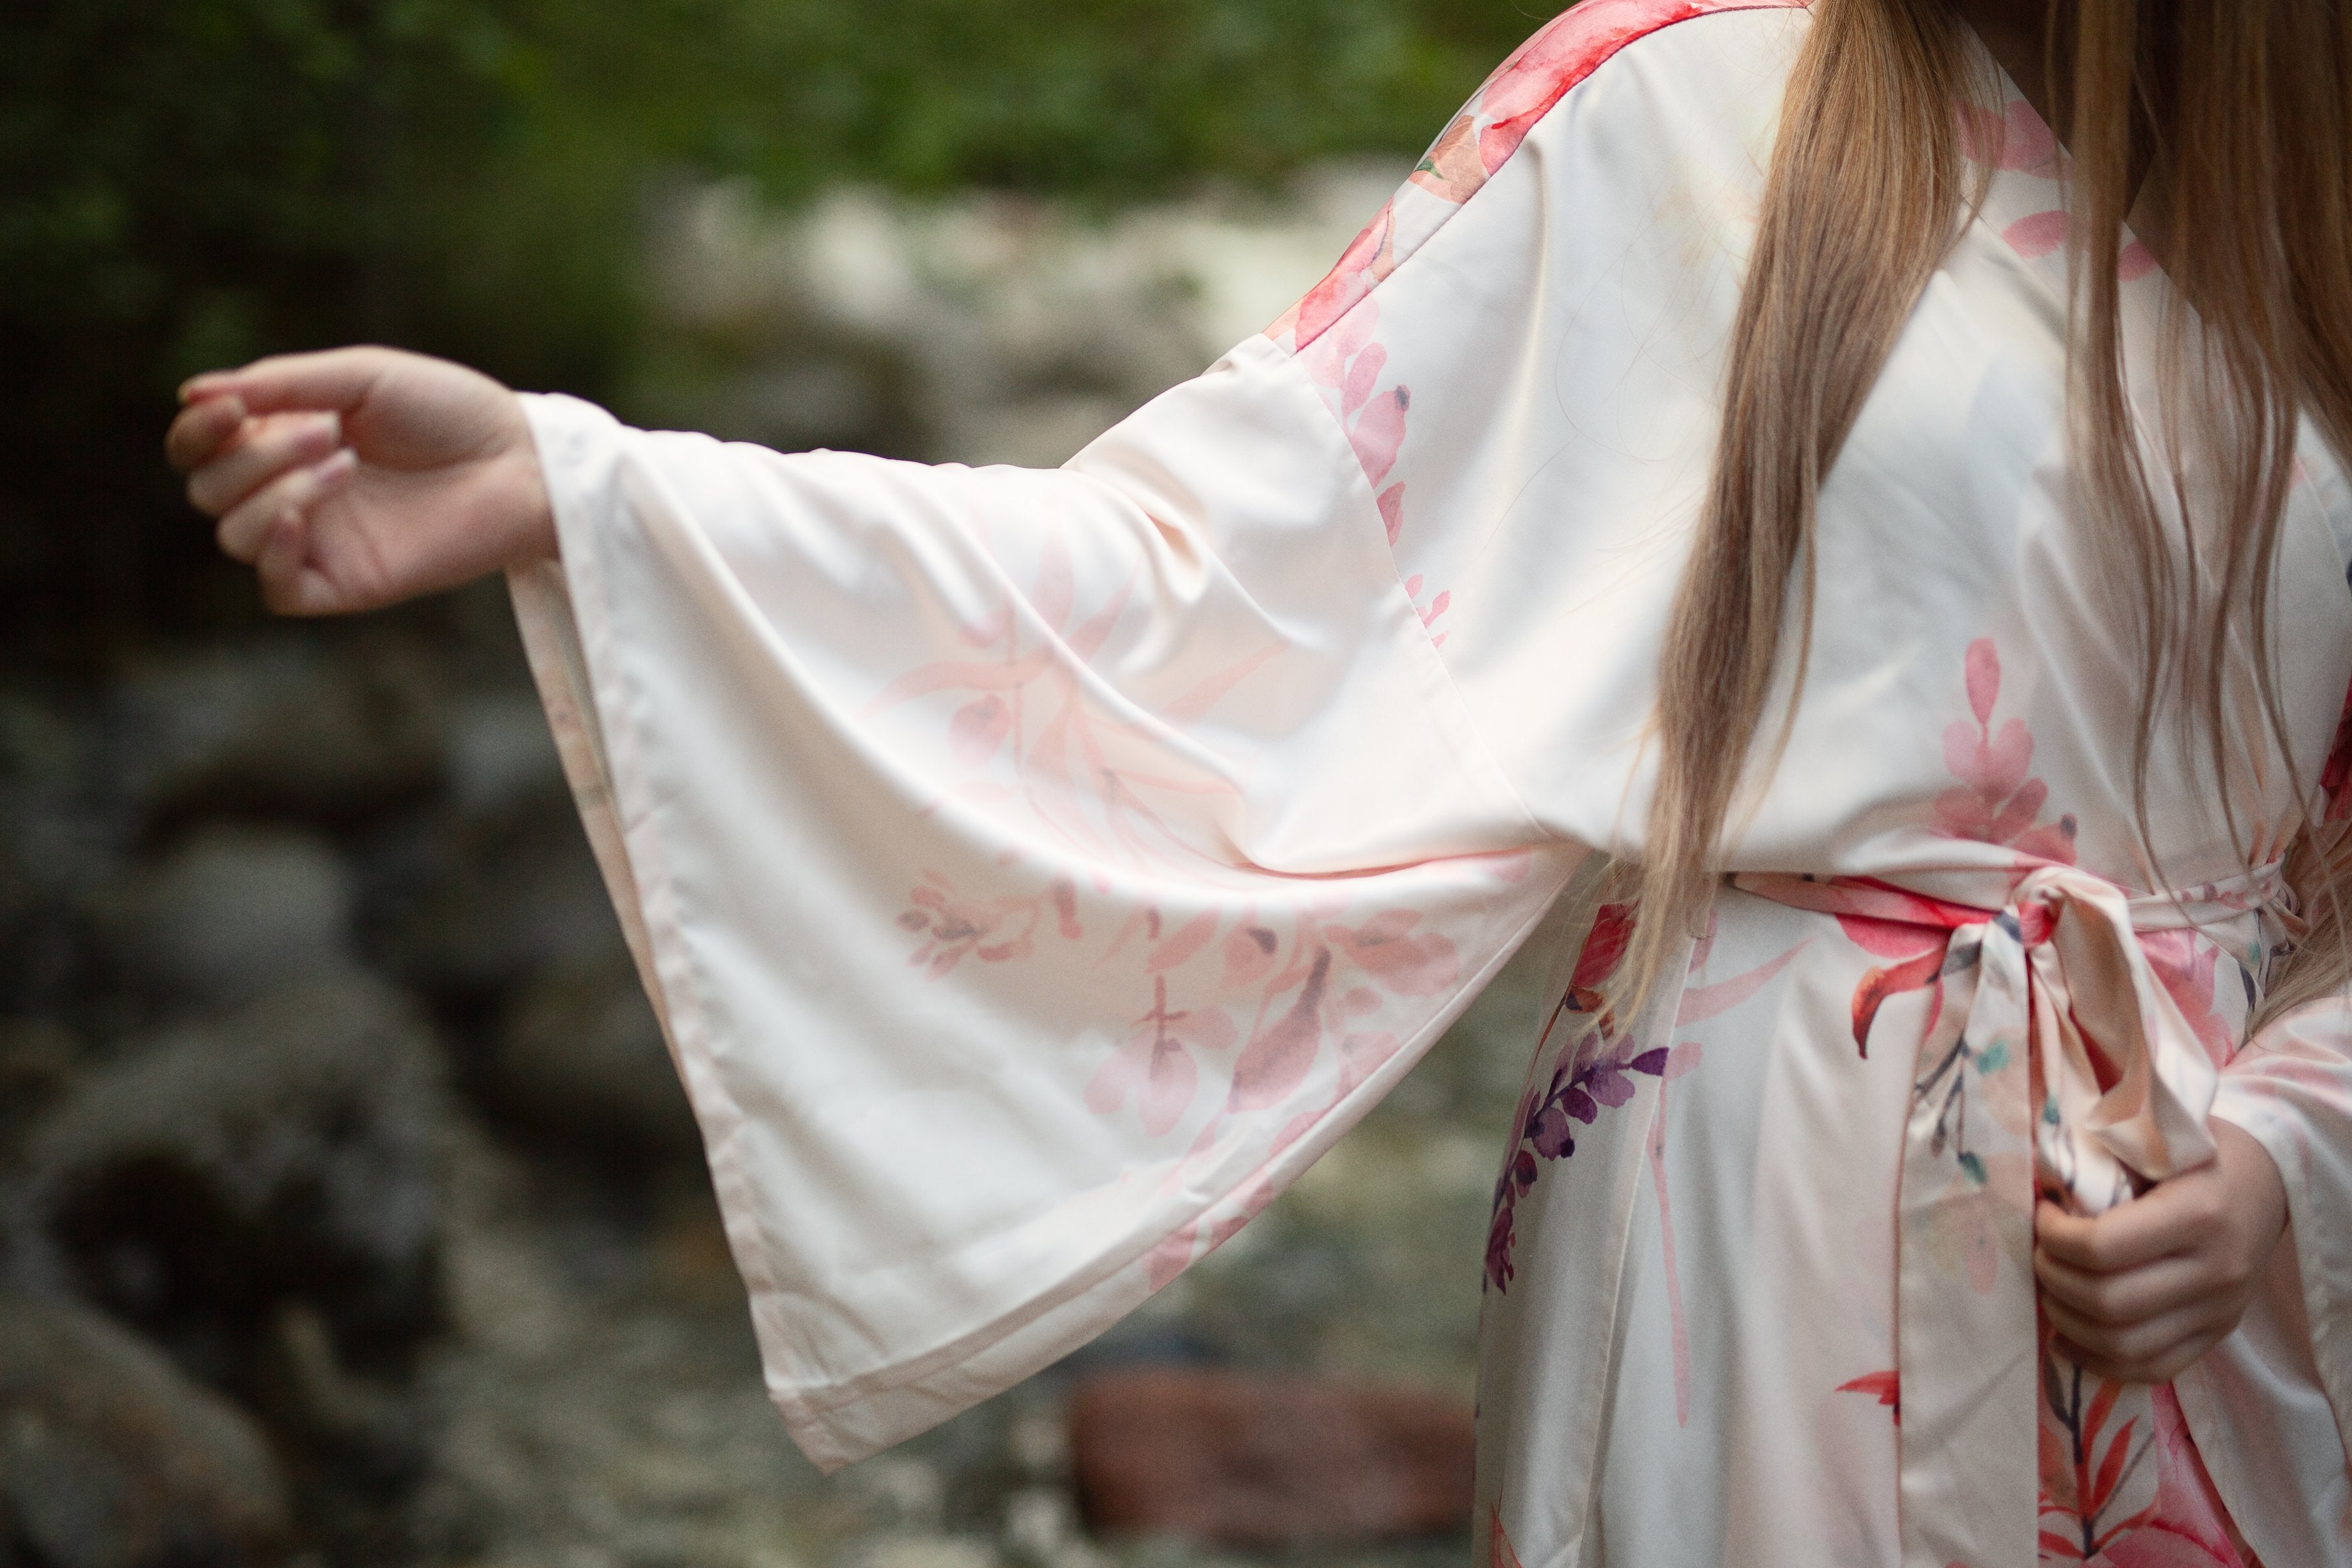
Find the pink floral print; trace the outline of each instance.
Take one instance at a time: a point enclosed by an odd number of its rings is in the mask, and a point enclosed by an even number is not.
[[[1300,364],[1333,409],[1371,487],[1391,546],[1396,543],[1402,528],[1405,491],[1403,481],[1389,482],[1404,441],[1411,402],[1411,390],[1401,384],[1381,384],[1389,352],[1375,337],[1381,315],[1377,304],[1367,300],[1299,353]]]
[[[1937,797],[1934,809],[1938,828],[1954,837],[2010,847],[2032,859],[2074,865],[2076,820],[2069,815],[2046,826],[2039,821],[2050,792],[2044,781],[2029,776],[2035,742],[2023,721],[2011,717],[1996,731],[1991,724],[2001,689],[2001,668],[1997,647],[1990,639],[1980,639],[1969,646],[1965,660],[1967,695],[1975,723],[1956,720],[1944,733],[1946,766],[1961,783]]]
[[[1572,90],[1624,47],[1674,24],[1709,14],[1801,5],[1806,0],[1585,0],[1538,32],[1504,62],[1426,153],[1409,178],[1408,190],[1426,193],[1452,208],[1465,204],[1516,153],[1532,129]],[[1392,200],[1374,218],[1324,280],[1266,331],[1268,336],[1303,349],[1311,344],[1364,300],[1419,247],[1400,243],[1399,205]]]

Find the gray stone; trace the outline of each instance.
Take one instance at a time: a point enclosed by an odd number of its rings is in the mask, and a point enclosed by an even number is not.
[[[549,788],[502,803],[501,808],[475,816],[446,812],[418,827],[375,868],[367,915],[371,949],[404,983],[432,995],[479,1002],[543,969],[595,963],[624,949],[618,921],[567,792]]]
[[[252,1420],[226,1400],[184,1377],[159,1350],[116,1325],[76,1306],[0,1293],[0,1542],[13,1538],[16,1557],[47,1568],[234,1568],[274,1563],[282,1556],[289,1529],[287,1489],[272,1452]]]
[[[149,998],[220,1005],[247,1000],[275,986],[331,973],[348,964],[354,888],[351,874],[332,846],[315,835],[296,829],[227,825],[200,830],[152,866],[107,891],[98,901],[95,920],[116,981]]]
[[[411,637],[362,634],[350,638],[290,633],[263,643],[207,653],[141,670],[117,689],[103,728],[107,779],[141,820],[162,828],[204,816],[287,817],[331,826],[359,821],[428,795],[442,783],[445,748],[443,702],[430,649]]]
[[[506,1018],[490,1066],[492,1096],[506,1117],[572,1151],[625,1166],[650,1159],[684,1163],[696,1160],[702,1151],[698,1131],[654,1013],[625,950],[593,963],[549,971],[526,984]]]
[[[79,1044],[70,1033],[54,1022],[39,1020],[0,1021],[0,1162],[5,1162],[26,1130],[67,1091],[82,1058]]]
[[[16,692],[0,691],[0,1008],[20,1015],[54,1011],[68,1004],[84,977],[87,925],[81,906],[89,889],[119,872],[124,834],[89,797],[85,778],[88,748],[68,709]]]
[[[103,1306],[166,1343],[190,1368],[221,1382],[249,1376],[282,1306],[310,1302],[344,1345],[364,1352],[410,1344],[435,1321],[441,1101],[430,1034],[398,995],[358,976],[284,988],[216,1021],[174,1032],[86,1077],[30,1138],[13,1224],[20,1265],[54,1287]]]

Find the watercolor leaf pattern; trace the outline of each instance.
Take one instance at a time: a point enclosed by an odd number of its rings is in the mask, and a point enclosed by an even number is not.
[[[2045,782],[2029,775],[2035,742],[2022,719],[2011,718],[1995,729],[1993,721],[2001,690],[2002,674],[1998,650],[1991,638],[1972,642],[1965,656],[1966,689],[1974,721],[1955,721],[1944,734],[1945,764],[1960,784],[1937,796],[1934,810],[1938,829],[1953,837],[2008,847],[2035,859],[2068,865],[2075,863],[2076,820],[2069,815],[2046,826],[2038,820],[2050,793]]]
[[[2136,1491],[2129,1486],[2155,1449],[2155,1433],[2136,1415],[2109,1429],[2126,1385],[2091,1376],[2053,1353],[2045,1329],[2042,1357],[2043,1417],[2039,1426],[2040,1545],[2043,1561],[2089,1563],[2154,1518],[2154,1501],[2117,1518],[2119,1501]]]

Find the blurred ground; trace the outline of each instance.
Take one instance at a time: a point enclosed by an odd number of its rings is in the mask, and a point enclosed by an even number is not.
[[[565,1568],[1167,1568],[1222,1562],[1417,1565],[1460,1560],[1462,1537],[1246,1557],[1171,1541],[1089,1541],[1076,1523],[1064,1404],[1088,1370],[1147,1363],[1372,1378],[1469,1397],[1486,1201],[1536,1002],[1521,964],[1370,1120],[1244,1233],[1094,1348],[912,1446],[824,1481],[793,1451],[769,1405],[692,1129],[573,816],[495,586],[386,618],[137,647],[85,684],[0,676],[0,1568],[310,1563]],[[1281,195],[1202,197],[1104,216],[1035,196],[912,200],[847,189],[787,217],[740,184],[676,184],[659,203],[651,308],[661,328],[625,388],[639,417],[789,447],[830,444],[942,458],[1050,463],[1276,314],[1356,232],[1400,169],[1318,166]]]

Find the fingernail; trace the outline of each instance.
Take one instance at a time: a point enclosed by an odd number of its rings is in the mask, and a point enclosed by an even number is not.
[[[349,480],[355,471],[357,465],[356,453],[345,447],[314,467],[310,472],[320,494],[339,488]]]

